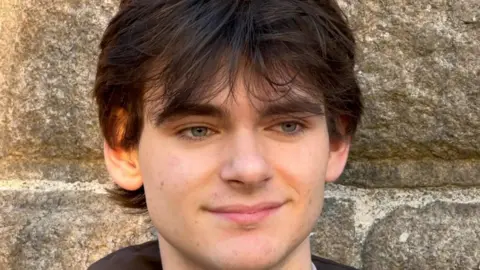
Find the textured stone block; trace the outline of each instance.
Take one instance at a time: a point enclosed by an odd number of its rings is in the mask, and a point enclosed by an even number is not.
[[[428,1],[391,0],[373,1],[343,0],[343,6],[355,30],[359,45],[358,70],[359,80],[364,90],[366,112],[352,155],[356,159],[402,158],[407,159],[438,158],[447,160],[480,158],[480,130],[480,59],[479,2],[475,0],[467,1],[440,0]]]
[[[367,187],[378,187],[382,188],[389,187],[436,187],[449,185],[462,186],[466,187],[480,185],[480,160],[460,160],[450,161],[428,160],[361,160],[359,161],[350,161],[347,165],[344,173],[339,180],[339,183]]]
[[[6,146],[7,138],[5,130],[7,129],[6,118],[6,109],[9,105],[6,92],[10,86],[11,74],[14,63],[12,57],[14,53],[14,48],[12,44],[18,35],[19,30],[16,26],[18,22],[18,12],[16,12],[12,0],[3,0],[0,4],[0,131],[0,158],[6,156]]]
[[[7,158],[0,161],[0,180],[6,180],[19,179],[24,181],[27,180],[44,180],[53,181],[76,182],[91,182],[106,183],[110,181],[103,159],[87,160],[72,160],[56,158],[57,159],[49,159],[41,158],[37,159],[13,158]]]
[[[324,208],[321,216],[319,219],[311,237],[311,242],[312,252],[326,258],[329,258],[335,261],[350,265],[354,265],[356,263],[355,258],[359,251],[355,238],[354,209],[355,205],[352,200],[335,198],[326,198]]]
[[[480,2],[476,0],[466,0],[458,1],[450,0],[449,3],[452,8],[452,17],[456,19],[465,24],[480,24]]]
[[[34,192],[30,191],[0,191],[0,255],[0,269],[23,270],[86,269],[92,262],[121,247],[146,241],[153,238],[152,231],[149,227],[145,216],[133,216],[123,213],[118,207],[114,207],[107,199],[104,194],[95,194],[83,191]]]
[[[39,1],[35,0],[21,1],[8,0],[1,3],[2,14],[9,14],[0,18],[1,31],[0,36],[0,62],[2,77],[0,87],[1,97],[0,104],[7,104],[0,108],[0,125],[2,131],[0,155],[17,156],[21,155],[70,158],[97,157],[101,155],[101,143],[96,116],[96,109],[93,105],[91,91],[93,84],[99,39],[108,21],[114,13],[118,1],[103,1],[99,4],[84,0],[54,1]]]
[[[421,208],[400,207],[387,216],[373,225],[365,241],[362,256],[365,270],[386,269],[477,269],[480,265],[480,204],[461,204],[441,202],[437,201]]]

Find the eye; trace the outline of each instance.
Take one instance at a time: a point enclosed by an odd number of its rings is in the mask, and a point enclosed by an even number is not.
[[[210,128],[203,126],[195,126],[193,127],[185,128],[178,133],[178,136],[183,139],[192,140],[200,140],[204,139],[209,136],[211,136],[213,132]]]
[[[189,131],[193,137],[202,137],[207,135],[209,130],[205,127],[193,127],[188,129],[190,130]]]
[[[288,136],[294,136],[299,135],[304,132],[305,126],[305,125],[296,121],[284,121],[274,125],[272,129],[277,132],[283,135]]]
[[[299,126],[298,123],[292,122],[283,122],[285,123],[281,123],[280,126],[281,130],[286,133],[292,133],[296,132]]]

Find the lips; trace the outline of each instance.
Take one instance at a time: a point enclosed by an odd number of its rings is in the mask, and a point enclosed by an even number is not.
[[[242,225],[250,225],[262,222],[264,220],[268,217],[276,212],[284,203],[280,202],[264,202],[250,206],[246,205],[230,205],[212,208],[207,210],[220,218],[226,219],[235,223]]]

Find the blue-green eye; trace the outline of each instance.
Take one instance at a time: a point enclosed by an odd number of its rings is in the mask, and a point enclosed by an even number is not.
[[[205,126],[191,126],[193,127],[188,127],[183,129],[177,133],[177,136],[182,139],[195,141],[193,140],[200,141],[206,139],[215,134],[215,132],[211,129]]]
[[[204,127],[192,127],[188,129],[192,137],[202,137],[207,136],[208,132],[208,128]]]
[[[296,132],[298,127],[298,123],[292,122],[285,122],[280,124],[282,132],[288,133],[292,133]]]

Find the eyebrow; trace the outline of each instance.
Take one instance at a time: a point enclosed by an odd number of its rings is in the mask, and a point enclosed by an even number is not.
[[[227,108],[207,103],[183,103],[173,108],[169,108],[157,114],[154,118],[154,122],[156,126],[160,126],[166,122],[190,116],[202,116],[223,119],[227,119],[231,118],[231,114]],[[268,103],[259,110],[259,117],[262,118],[300,113],[307,113],[313,115],[324,115],[324,109],[322,103],[308,100],[307,98],[297,98],[292,100],[287,99],[285,100]]]
[[[173,108],[169,108],[159,113],[154,117],[155,125],[159,126],[168,121],[173,121],[173,120],[190,116],[203,116],[215,118],[226,119],[230,117],[230,113],[222,107],[216,106],[212,104],[207,104],[183,103]]]
[[[275,116],[292,114],[301,113],[308,113],[314,115],[324,115],[323,104],[315,101],[311,101],[306,98],[299,98],[292,100],[284,100],[277,102],[275,102],[268,104],[261,110],[260,117],[263,118]]]

